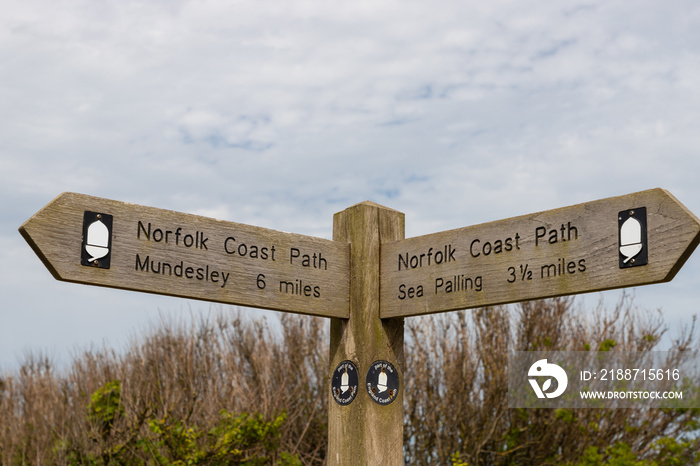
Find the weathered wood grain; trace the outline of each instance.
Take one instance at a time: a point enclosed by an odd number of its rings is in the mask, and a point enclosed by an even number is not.
[[[381,244],[390,241],[395,241],[404,237],[404,214],[369,202],[364,202],[336,214],[334,218],[334,240],[351,244],[350,278],[350,319],[331,319],[330,375],[340,362],[347,360],[354,362],[358,369],[359,381],[359,393],[353,402],[345,406],[337,405],[329,391],[329,440],[327,461],[329,465],[403,465],[403,387],[404,355],[403,351],[404,331],[402,318],[379,319],[379,286],[380,278],[379,257]],[[366,375],[373,362],[379,360],[389,361],[399,372],[399,388],[397,397],[388,405],[380,405],[372,401],[366,389]]]
[[[19,230],[56,279],[65,281],[306,314],[331,317],[329,375],[341,361],[351,360],[358,369],[359,393],[352,403],[340,406],[329,392],[329,431],[328,464],[403,464],[403,390],[404,384],[403,317],[668,281],[672,279],[700,241],[700,221],[665,190],[656,189],[404,240],[404,214],[366,201],[334,215],[333,241],[72,193],[63,193],[21,226]],[[113,216],[109,269],[82,265],[84,212],[91,211]],[[646,209],[647,264],[620,268],[619,213],[642,207]],[[398,370],[399,388],[395,401],[385,405],[374,403],[366,392],[365,376],[373,361],[388,361]]]
[[[72,193],[63,193],[20,227],[21,233],[54,276],[58,280],[231,304],[329,317],[349,317],[349,253],[347,244],[303,235],[282,232],[248,225]],[[105,269],[81,265],[83,215],[85,211],[102,212],[113,216],[113,225],[110,269]]]
[[[700,221],[670,194],[661,188],[631,194],[403,240],[383,245],[381,252],[381,318],[409,316],[507,303],[670,281],[700,242]],[[646,206],[647,215],[648,265],[619,268],[618,212]]]

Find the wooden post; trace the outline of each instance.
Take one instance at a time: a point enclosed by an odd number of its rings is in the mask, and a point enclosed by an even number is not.
[[[365,465],[370,464],[403,465],[403,413],[404,325],[403,318],[380,319],[379,312],[380,248],[382,243],[400,240],[405,238],[404,214],[369,202],[363,202],[334,215],[333,240],[350,243],[350,319],[331,318],[330,343],[330,375],[341,362],[348,360],[354,363],[358,370],[358,392],[354,401],[344,406],[336,403],[329,389],[329,422],[328,465]],[[365,377],[372,363],[379,360],[388,361],[397,369],[399,377],[399,393],[392,402],[386,405],[376,404],[367,392]]]

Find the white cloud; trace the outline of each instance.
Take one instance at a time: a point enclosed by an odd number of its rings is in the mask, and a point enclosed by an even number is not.
[[[696,132],[700,95],[700,9],[691,0],[667,5],[659,2],[512,2],[326,1],[74,1],[9,1],[0,18],[0,194],[0,237],[5,250],[27,249],[15,228],[61,191],[72,191],[330,238],[332,214],[367,198],[407,213],[407,234],[423,234],[659,186],[667,187],[695,212],[700,212],[696,173],[700,172]],[[47,304],[34,298],[38,286],[31,277],[1,291],[6,307],[33,309]],[[24,261],[39,261],[31,255],[18,257],[2,252],[1,276],[25,275]],[[70,312],[77,287],[52,286],[60,312]],[[0,341],[6,341],[8,327],[27,329],[29,320],[3,310]],[[116,292],[111,311],[138,300]],[[27,331],[24,337],[29,344],[42,344]]]

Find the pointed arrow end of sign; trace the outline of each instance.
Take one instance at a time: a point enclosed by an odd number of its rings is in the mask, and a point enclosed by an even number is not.
[[[656,188],[660,191],[679,209],[676,219],[678,223],[677,228],[682,230],[679,235],[679,241],[685,242],[687,246],[670,270],[664,281],[665,282],[672,280],[700,243],[700,220],[684,205],[668,191],[661,188]],[[671,216],[671,209],[665,209],[663,214]]]
[[[37,255],[43,263],[56,279],[60,279],[60,275],[58,273],[53,267],[51,263],[42,250],[39,244],[35,240],[32,234],[33,230],[33,224],[32,219],[28,219],[19,229],[19,232],[32,249]]]
[[[50,231],[61,227],[62,223],[59,218],[51,220],[58,209],[53,208],[60,202],[62,198],[73,195],[73,193],[62,193],[50,202],[20,226],[18,231],[54,277],[56,280],[62,280],[62,277],[47,255],[51,249]]]

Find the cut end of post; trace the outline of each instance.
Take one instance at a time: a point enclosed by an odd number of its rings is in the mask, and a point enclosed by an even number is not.
[[[381,209],[390,211],[395,212],[399,212],[398,210],[392,209],[387,207],[368,200],[367,201],[361,202],[351,206],[347,209],[351,209],[355,207],[362,206],[375,207]]]

